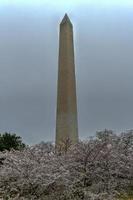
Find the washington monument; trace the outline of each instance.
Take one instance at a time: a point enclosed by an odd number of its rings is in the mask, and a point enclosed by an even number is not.
[[[73,33],[73,26],[67,14],[66,13],[63,19],[60,24],[59,46],[58,70],[58,78],[57,99],[57,103],[56,124],[56,144],[57,146],[62,144],[65,140],[70,140],[71,143],[74,144],[78,142],[78,130],[77,113],[77,109],[76,90],[75,69],[74,54]]]

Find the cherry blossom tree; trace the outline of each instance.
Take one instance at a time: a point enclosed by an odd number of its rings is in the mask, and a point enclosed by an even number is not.
[[[22,199],[55,200],[95,200],[115,200],[122,195],[128,195],[129,190],[131,194],[133,187],[133,132],[132,130],[125,133],[115,134],[109,130],[103,130],[105,131],[98,132],[95,137],[88,139],[90,140],[81,141],[75,145],[69,145],[69,149],[67,144],[67,148],[63,149],[63,152],[59,154],[53,144],[44,142],[30,147],[26,147],[22,150],[17,150],[5,151],[0,153],[0,199],[13,199],[15,200]]]

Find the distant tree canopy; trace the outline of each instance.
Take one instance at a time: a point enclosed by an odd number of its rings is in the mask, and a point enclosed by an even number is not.
[[[13,149],[18,150],[22,149],[26,146],[25,145],[23,142],[22,144],[22,140],[20,136],[17,136],[14,132],[13,134],[5,132],[6,133],[2,134],[0,132],[0,151],[9,150]]]

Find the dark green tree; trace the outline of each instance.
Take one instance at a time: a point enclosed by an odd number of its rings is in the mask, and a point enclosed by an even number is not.
[[[13,133],[13,134],[5,132],[4,134],[0,134],[0,151],[9,150],[13,149],[18,150],[23,149],[25,146],[24,142],[23,144],[22,141],[21,137],[16,135],[16,134]]]

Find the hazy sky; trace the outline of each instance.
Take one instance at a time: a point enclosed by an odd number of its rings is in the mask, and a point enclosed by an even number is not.
[[[111,129],[118,132],[133,128],[133,24],[133,0],[86,0],[69,0],[65,1],[61,0],[54,1],[42,0],[0,0],[0,132],[10,131],[16,133],[22,137],[26,143],[31,144],[37,143],[41,141],[54,141],[55,137],[56,102],[57,82],[58,60],[58,48],[59,24],[65,13],[67,12],[73,24],[74,31],[76,74],[77,87],[78,107],[78,114],[79,134],[81,139],[86,138],[90,135],[94,135],[96,131],[106,128]]]

